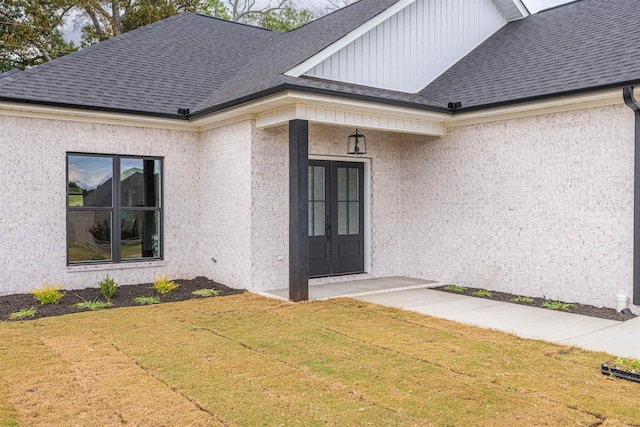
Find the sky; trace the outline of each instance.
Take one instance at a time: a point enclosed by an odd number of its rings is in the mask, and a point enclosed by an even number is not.
[[[523,0],[523,1],[531,13],[561,4],[566,3],[573,0]],[[78,45],[80,42],[80,35],[79,30],[75,30],[73,22],[68,22],[64,29],[65,39],[73,41]],[[316,7],[321,7],[327,4],[327,0],[296,0],[300,5],[311,8]],[[269,2],[268,0],[257,0],[256,5],[258,8],[267,6]]]

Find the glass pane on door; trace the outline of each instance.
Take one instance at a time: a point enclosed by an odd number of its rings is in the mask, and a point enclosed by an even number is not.
[[[325,190],[326,179],[325,174],[325,167],[319,166],[309,166],[308,179],[309,179],[308,190],[308,195],[309,201],[308,208],[309,212],[308,225],[308,233],[310,237],[315,236],[321,236],[325,234],[326,195]]]
[[[359,199],[359,170],[356,168],[338,168],[337,181],[336,185],[338,190],[338,235],[354,235],[359,234],[360,230],[359,217],[359,210],[360,206]]]

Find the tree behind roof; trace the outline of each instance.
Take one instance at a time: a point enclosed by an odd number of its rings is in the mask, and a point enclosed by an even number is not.
[[[289,31],[312,20],[314,15],[310,10],[297,7],[293,0],[274,0],[265,7],[260,9],[255,8],[255,0],[101,0],[0,0],[0,73],[13,68],[25,69],[55,59],[78,49],[75,43],[63,40],[63,28],[67,22],[75,22],[76,27],[80,27],[82,34],[81,45],[85,47],[185,11],[208,14],[223,19],[257,25],[283,32]]]

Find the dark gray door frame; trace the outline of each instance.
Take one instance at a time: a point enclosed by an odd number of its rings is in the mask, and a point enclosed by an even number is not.
[[[294,302],[304,301],[308,300],[309,291],[308,286],[309,277],[308,238],[308,168],[309,164],[308,121],[304,120],[290,120],[289,125],[289,299]]]

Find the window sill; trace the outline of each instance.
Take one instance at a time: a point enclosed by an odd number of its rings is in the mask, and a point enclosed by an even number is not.
[[[167,265],[167,261],[159,260],[158,261],[134,262],[111,264],[97,264],[79,265],[67,266],[67,272],[71,273],[76,272],[98,271],[121,270],[140,268],[146,268],[163,267]]]

